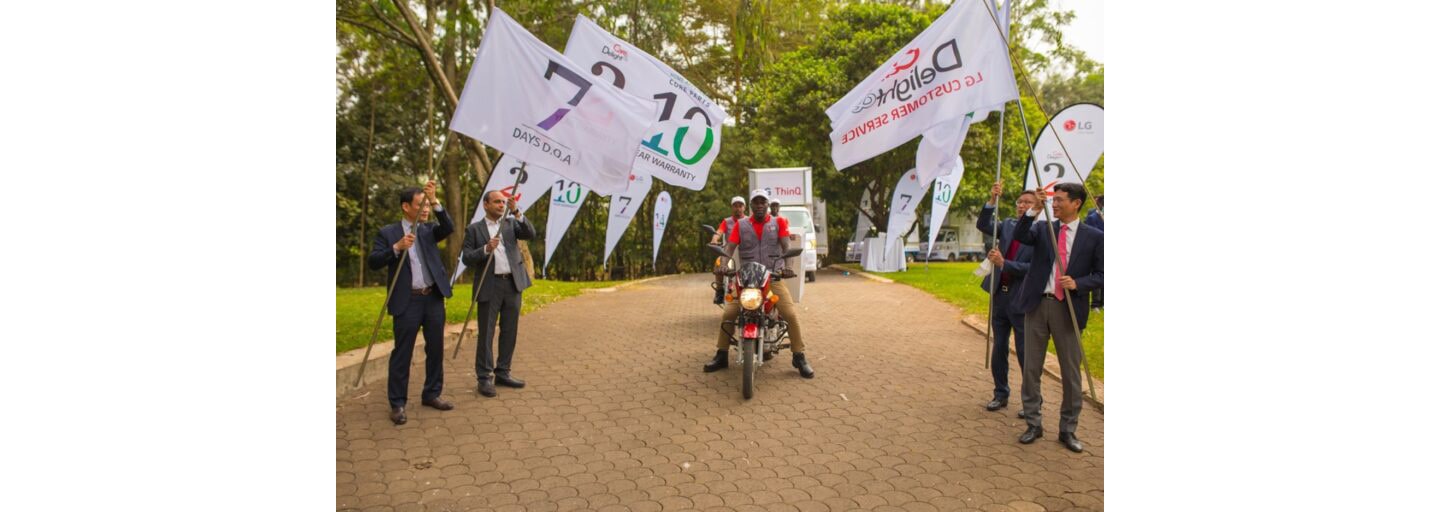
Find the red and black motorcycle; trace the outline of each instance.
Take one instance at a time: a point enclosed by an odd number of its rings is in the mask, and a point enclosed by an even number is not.
[[[788,348],[788,324],[780,317],[777,305],[780,297],[771,291],[771,284],[780,278],[795,277],[794,273],[782,268],[777,271],[757,262],[747,262],[732,271],[733,275],[727,286],[726,302],[738,301],[741,307],[740,315],[733,321],[724,321],[720,328],[730,336],[732,345],[740,345],[740,362],[742,369],[742,395],[746,400],[753,397],[758,368],[782,350]],[[782,258],[792,258],[801,254],[804,249],[792,248],[784,254]],[[723,248],[711,245],[712,249],[723,257],[728,258]]]

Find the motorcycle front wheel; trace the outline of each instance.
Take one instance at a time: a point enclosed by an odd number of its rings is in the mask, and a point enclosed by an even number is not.
[[[756,366],[755,357],[759,340],[758,338],[750,338],[741,340],[742,348],[743,367],[742,378],[742,395],[744,399],[751,399],[754,394],[754,382],[756,375]]]

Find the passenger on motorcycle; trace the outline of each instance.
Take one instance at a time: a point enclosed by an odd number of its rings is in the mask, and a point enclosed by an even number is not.
[[[779,277],[785,261],[781,257],[789,248],[788,222],[782,217],[767,214],[769,199],[764,190],[756,190],[751,193],[750,203],[752,216],[737,223],[736,229],[730,229],[725,248],[727,253],[736,254],[737,268],[751,261],[757,261],[776,273],[770,289],[779,297],[777,307],[781,316],[787,323],[792,355],[792,364],[804,378],[813,378],[814,371],[805,359],[800,326],[796,310],[787,287]],[[713,360],[704,366],[704,372],[712,372],[728,367],[728,349],[730,345],[730,334],[722,328],[717,341],[717,352]],[[739,316],[740,306],[739,302],[732,302],[725,307],[723,321],[733,321]]]
[[[740,196],[735,196],[731,200],[732,215],[722,220],[718,227],[717,233],[712,237],[710,244],[714,245],[723,243],[723,241],[738,223],[746,217],[745,200]],[[725,292],[724,287],[724,271],[727,266],[725,262],[718,259],[714,269],[715,277],[714,286],[715,290],[714,303],[718,305],[723,304]]]

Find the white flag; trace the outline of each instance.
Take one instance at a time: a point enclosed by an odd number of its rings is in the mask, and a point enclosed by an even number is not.
[[[525,165],[523,171],[519,161],[508,155],[504,155],[496,165],[482,194],[469,223],[479,222],[485,216],[483,199],[489,192],[499,190],[507,198],[514,198],[517,204],[516,208],[523,213],[529,210],[557,179],[551,172],[534,165]],[[457,262],[456,269],[451,278],[451,286],[467,268],[463,261]]]
[[[559,177],[542,167],[527,163],[522,171],[521,162],[507,153],[497,163],[484,190],[485,194],[498,189],[506,198],[515,198],[519,212],[527,212],[545,194]],[[478,221],[483,214],[482,203],[477,203],[475,215],[472,219],[472,223]]]
[[[951,173],[958,161],[956,158],[959,153],[973,118],[973,114],[968,114],[955,122],[945,122],[931,128],[924,133],[916,152],[916,168],[920,181],[927,182]]]
[[[635,215],[639,210],[651,187],[651,177],[637,174],[631,176],[630,187],[624,192],[610,197],[610,211],[607,226],[604,254],[602,261],[602,266],[608,264],[608,258],[620,239],[628,229]]]
[[[543,272],[571,223],[578,212],[589,192],[585,186],[573,181],[562,179],[557,179],[552,186],[550,204],[547,218],[545,239],[545,264],[541,267]]]
[[[857,212],[857,223],[855,232],[852,241],[857,247],[864,239],[869,230],[873,225],[870,219],[865,213],[875,214],[872,207],[873,195],[871,192],[874,182],[872,181],[870,185],[861,191],[860,212]]]
[[[693,190],[701,190],[706,183],[710,168],[721,147],[721,127],[728,115],[724,110],[673,69],[647,53],[607,32],[585,16],[577,16],[564,55],[627,92],[642,98],[658,100],[660,109],[648,120],[659,120],[637,141],[640,145],[633,166],[634,173],[650,175],[671,184]]]
[[[530,164],[538,165],[566,179],[581,182],[602,195],[624,191],[640,139],[649,134],[659,103],[622,92],[606,80],[593,76],[588,66],[579,66],[544,44],[497,7],[493,12],[450,126],[452,130],[460,132]]]
[[[905,230],[909,229],[916,219],[916,208],[924,196],[925,190],[929,183],[920,181],[915,168],[905,172],[896,186],[892,194],[886,232],[886,238],[885,245],[887,252],[897,238],[901,236]]]
[[[1034,167],[1027,165],[1025,171],[1027,191],[1043,187],[1048,196],[1053,195],[1054,185],[1067,182],[1083,184],[1103,152],[1104,115],[1102,107],[1092,104],[1082,103],[1069,106],[1056,113],[1041,131],[1032,153]],[[1053,219],[1053,210],[1047,201],[1046,207]],[[1071,159],[1079,169],[1071,169]],[[1038,169],[1041,181],[1035,181]],[[1067,159],[1065,149],[1070,153]]]
[[[905,143],[939,123],[956,120],[968,113],[983,111],[1019,97],[1008,56],[1006,41],[997,28],[995,14],[984,0],[956,0],[944,14],[849,93],[826,111],[831,121],[832,158],[838,171]]]
[[[653,224],[653,240],[652,263],[652,269],[655,269],[655,263],[668,220],[672,205],[671,198],[667,191],[662,191],[658,196],[654,207]]]
[[[956,156],[951,173],[935,179],[932,192],[932,203],[930,216],[929,241],[927,248],[926,261],[933,254],[937,236],[947,214],[964,171],[962,158]]]

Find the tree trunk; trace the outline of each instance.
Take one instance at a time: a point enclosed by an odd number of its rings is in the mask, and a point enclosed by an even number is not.
[[[443,172],[443,184],[445,192],[445,203],[453,208],[464,208],[460,203],[460,187],[458,154],[453,154],[448,151],[441,155]],[[456,75],[456,36],[448,31],[441,44],[442,69],[447,80],[453,83]],[[445,263],[451,272],[454,268],[455,262],[458,262],[463,242],[463,229],[457,229],[448,238],[449,242],[445,249]],[[446,5],[447,16],[458,16],[459,0],[447,0]],[[458,225],[467,221],[463,216],[464,212],[458,210],[452,213],[452,218]],[[433,25],[433,16],[428,19]]]
[[[361,246],[359,257],[359,267],[357,275],[357,287],[363,287],[366,268],[366,261],[368,245],[366,238],[366,218],[368,214],[368,205],[370,193],[369,178],[369,168],[374,146],[375,120],[375,96],[372,91],[370,103],[370,118],[366,157],[363,166],[362,177],[362,206],[359,242]]]
[[[401,13],[409,27],[414,32],[422,54],[422,61],[432,81],[439,85],[443,94],[442,98],[446,100],[447,110],[452,116],[458,103],[458,98],[451,81],[444,72],[430,43],[430,38],[434,30],[425,33],[405,0],[391,0]],[[479,174],[483,183],[494,167],[483,147],[478,142],[459,134],[454,134],[470,156],[469,158]]]

